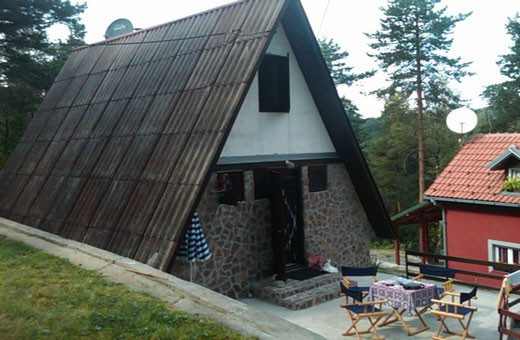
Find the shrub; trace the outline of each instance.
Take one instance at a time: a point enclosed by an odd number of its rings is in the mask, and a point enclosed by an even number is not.
[[[513,177],[507,176],[502,185],[502,189],[506,191],[513,192],[519,192],[520,190],[520,178]]]

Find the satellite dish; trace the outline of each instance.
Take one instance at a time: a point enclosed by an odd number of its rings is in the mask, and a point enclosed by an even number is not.
[[[477,116],[473,111],[467,108],[459,108],[454,110],[449,113],[446,119],[446,124],[449,129],[454,132],[460,134],[464,134],[473,130],[476,126],[478,121]]]
[[[109,39],[117,36],[133,32],[134,29],[132,23],[127,19],[122,18],[116,20],[109,25],[104,35],[105,39]]]

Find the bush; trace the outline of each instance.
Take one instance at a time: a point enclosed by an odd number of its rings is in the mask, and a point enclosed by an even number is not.
[[[506,191],[512,192],[516,192],[520,191],[520,178],[513,177],[507,176],[502,185],[502,189]]]

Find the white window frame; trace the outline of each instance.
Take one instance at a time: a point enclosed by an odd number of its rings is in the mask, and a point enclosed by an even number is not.
[[[518,167],[513,167],[508,169],[508,177],[515,178],[520,178],[520,168]]]
[[[513,251],[516,250],[520,252],[520,244],[511,242],[495,240],[488,239],[488,261],[497,262],[496,260],[498,257],[498,247],[504,248],[508,248],[508,259],[513,257]],[[489,271],[493,270],[493,268],[489,266]],[[515,264],[512,262],[508,262],[508,264]]]

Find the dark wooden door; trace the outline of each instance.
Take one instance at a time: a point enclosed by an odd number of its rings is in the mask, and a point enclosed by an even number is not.
[[[269,181],[272,222],[274,261],[273,265],[277,280],[286,280],[286,265],[294,263],[304,263],[303,248],[303,233],[301,211],[301,195],[299,185],[299,178],[297,170],[289,170],[283,169],[279,171],[270,171],[269,176]]]

